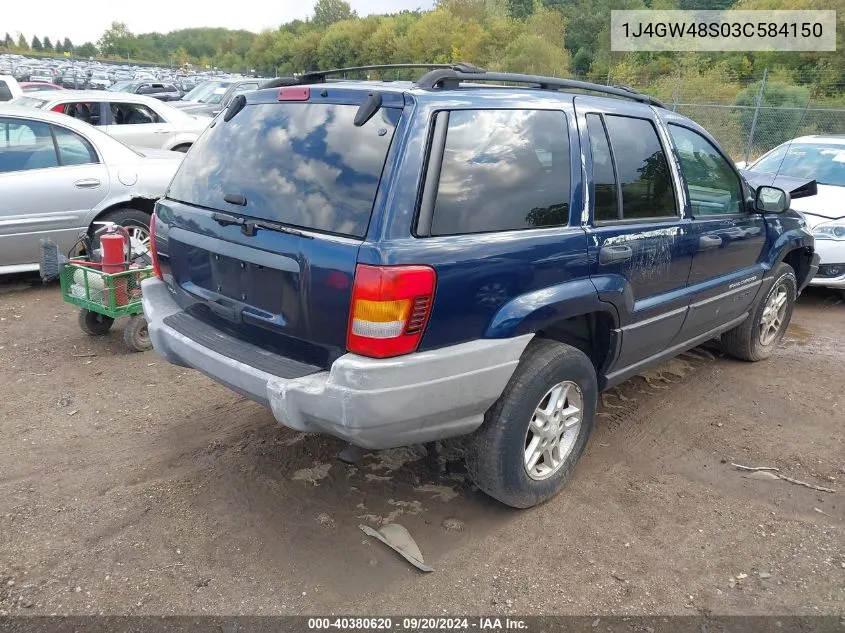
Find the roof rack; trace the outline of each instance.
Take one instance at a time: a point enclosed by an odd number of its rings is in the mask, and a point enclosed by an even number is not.
[[[549,90],[574,89],[600,93],[633,100],[666,109],[664,104],[658,100],[638,92],[627,86],[606,86],[582,81],[534,75],[500,72],[489,72],[479,69],[469,72],[456,67],[434,69],[427,73],[416,82],[417,86],[424,89],[447,88],[454,88],[459,86],[461,81],[476,81],[509,82],[529,85],[536,88]]]
[[[312,84],[326,82],[330,75],[341,75],[354,72],[377,70],[392,70],[425,69],[430,70],[415,82],[416,86],[424,89],[457,88],[462,81],[479,82],[507,82],[525,84],[535,88],[549,90],[574,89],[604,94],[632,100],[666,109],[665,105],[660,101],[624,85],[606,86],[589,82],[551,77],[502,72],[491,72],[466,62],[457,62],[449,64],[390,64],[349,67],[324,70],[310,71],[296,77],[280,77],[267,82],[261,87],[277,87]]]
[[[329,75],[340,75],[352,72],[379,70],[433,69],[446,70],[468,74],[485,72],[484,69],[479,68],[471,64],[463,62],[458,62],[450,64],[392,64],[374,65],[339,68],[326,70],[310,71],[302,74],[298,79],[300,84],[313,83],[323,83]]]

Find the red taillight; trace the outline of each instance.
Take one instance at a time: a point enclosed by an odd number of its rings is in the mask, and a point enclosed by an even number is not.
[[[307,101],[310,97],[310,87],[292,86],[280,88],[278,99],[280,101]]]
[[[150,219],[150,246],[149,246],[154,275],[163,280],[162,270],[161,271],[155,240],[156,215],[153,213]]]
[[[371,357],[381,358],[410,353],[417,349],[429,317],[436,283],[436,275],[434,269],[424,266],[395,266],[383,267],[358,264],[356,271],[353,287],[347,338],[347,351]]]

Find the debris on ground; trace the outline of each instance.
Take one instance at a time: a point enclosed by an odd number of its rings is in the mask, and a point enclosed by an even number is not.
[[[292,476],[292,480],[302,481],[313,484],[315,486],[319,485],[318,481],[327,477],[332,465],[329,463],[323,463],[315,462],[313,468],[304,468],[296,471]]]
[[[443,520],[441,524],[444,529],[448,532],[459,532],[465,530],[465,523],[459,519],[454,517],[448,517]]]
[[[396,523],[392,523],[383,526],[377,530],[365,525],[359,525],[359,527],[364,533],[377,539],[398,553],[409,562],[422,571],[427,572],[433,572],[433,568],[425,564],[422,554],[413,538],[404,526]]]
[[[819,486],[805,482],[780,474],[779,469],[774,467],[751,467],[732,463],[730,464],[739,470],[752,472],[754,474],[748,476],[748,478],[763,479],[780,479],[787,482],[823,492],[832,493],[836,493],[835,489]]]

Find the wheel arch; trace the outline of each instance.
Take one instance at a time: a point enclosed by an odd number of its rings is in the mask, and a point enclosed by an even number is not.
[[[129,208],[139,210],[152,216],[157,199],[142,197],[132,197],[114,203],[96,212],[94,216],[89,219],[87,223],[89,230],[92,228],[94,222],[99,221],[109,214],[122,209]]]
[[[584,353],[592,362],[598,376],[604,375],[615,356],[615,352],[618,342],[615,325],[610,313],[606,311],[597,311],[570,317],[551,323],[536,333],[537,337],[549,339],[572,346]]]
[[[811,247],[804,246],[790,249],[785,251],[781,257],[778,263],[782,262],[792,267],[795,272],[797,283],[797,287],[799,292],[807,285],[813,272],[812,268],[813,250]]]
[[[591,279],[583,278],[530,292],[512,299],[501,307],[491,320],[485,334],[486,338],[503,338],[530,334],[568,344],[582,351],[591,359],[598,375],[603,375],[612,363],[618,350],[619,338],[618,334],[619,320],[617,309],[613,304],[601,300]]]

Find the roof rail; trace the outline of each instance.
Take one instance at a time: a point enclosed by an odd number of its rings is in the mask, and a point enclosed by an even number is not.
[[[439,69],[446,70],[468,74],[481,73],[485,72],[485,70],[468,63],[462,62],[456,62],[451,64],[394,64],[372,65],[321,70],[305,72],[299,78],[299,83],[319,83],[324,82],[329,75],[345,74],[351,72],[375,70]]]
[[[480,81],[507,82],[526,84],[536,88],[549,90],[574,89],[600,93],[633,100],[663,108],[667,107],[661,102],[649,96],[635,91],[631,88],[626,86],[609,86],[581,81],[534,75],[500,72],[487,72],[480,69],[473,72],[468,73],[458,68],[438,68],[430,71],[416,82],[417,86],[424,89],[447,88],[455,88],[463,81],[476,82]]]

